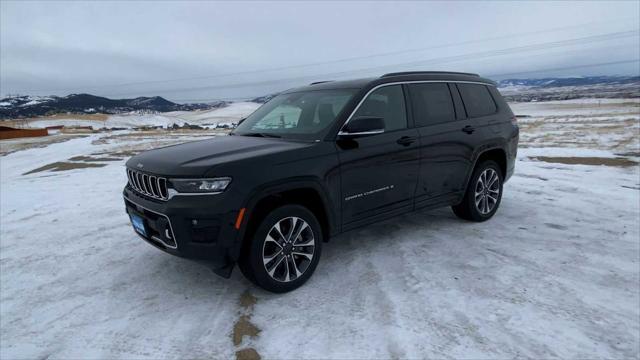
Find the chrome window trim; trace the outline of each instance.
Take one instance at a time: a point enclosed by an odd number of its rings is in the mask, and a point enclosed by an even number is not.
[[[367,131],[363,132],[352,133],[344,132],[341,129],[338,134],[343,136],[346,135],[352,136],[361,135],[370,135],[381,134],[385,132],[384,130]]]
[[[133,201],[126,196],[123,195],[124,199],[141,208],[148,211],[163,217],[168,220],[167,221],[171,232],[171,237],[173,238],[175,245],[173,246],[166,243],[161,239],[156,237],[152,237],[158,240],[164,245],[169,248],[173,249],[177,249],[178,245],[177,239],[176,239],[175,235],[170,218],[166,215],[152,210]],[[137,234],[141,236],[141,234],[140,234],[134,230]]]
[[[352,119],[354,115],[359,109],[364,102],[371,94],[373,92],[380,88],[388,86],[409,84],[428,83],[461,83],[476,84],[495,87],[495,85],[488,83],[476,81],[467,81],[445,80],[415,80],[411,81],[404,81],[392,82],[380,84],[374,87],[367,92],[356,106],[340,129],[337,135],[354,135],[352,134],[343,132],[343,130],[346,125]]]

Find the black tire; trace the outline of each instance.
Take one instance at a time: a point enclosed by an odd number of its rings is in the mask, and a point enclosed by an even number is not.
[[[239,261],[239,267],[246,278],[258,286],[268,291],[276,293],[284,293],[295,289],[304,284],[312,275],[319,261],[323,239],[322,229],[315,215],[305,207],[298,205],[284,205],[273,210],[264,217],[253,233],[249,235],[248,242]],[[303,226],[298,237],[287,242],[285,238],[289,235],[290,239],[296,235],[290,235],[291,224],[298,224],[296,230]],[[279,249],[279,254],[270,262],[264,265],[263,258],[263,252],[277,254]],[[283,239],[275,239],[280,232],[274,229],[277,223],[284,234]],[[267,240],[267,234],[273,240],[283,240],[284,247],[271,240]],[[307,254],[311,253],[312,259],[299,255],[303,252]],[[274,274],[270,275],[266,267],[270,267]],[[288,258],[281,259],[284,254],[289,254]],[[302,274],[298,276],[294,276],[298,270]],[[311,243],[311,238],[313,245],[304,245]],[[304,227],[304,223],[309,227]]]
[[[487,160],[477,165],[470,179],[463,199],[460,204],[451,207],[456,216],[463,219],[478,222],[486,221],[494,215],[498,209],[500,204],[503,192],[503,181],[504,177],[499,165],[495,161]],[[479,177],[488,170],[492,170],[497,175],[498,186],[483,192],[487,195],[488,191],[495,191],[496,187],[498,189],[497,200],[493,203],[488,197],[489,206],[492,202],[494,205],[488,212],[489,207],[485,207],[476,205],[476,191],[479,187]]]

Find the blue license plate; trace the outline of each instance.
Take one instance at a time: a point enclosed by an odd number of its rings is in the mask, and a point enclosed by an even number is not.
[[[143,218],[139,216],[134,214],[130,214],[131,222],[135,230],[136,231],[142,235],[146,237],[146,230]]]

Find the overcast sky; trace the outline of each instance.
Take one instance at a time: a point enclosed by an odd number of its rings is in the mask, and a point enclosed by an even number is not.
[[[319,80],[354,78],[406,70],[444,70],[477,72],[495,79],[554,76],[638,74],[640,70],[640,1],[616,2],[323,2],[109,2],[1,1],[0,6],[0,93],[4,95],[16,93],[43,95],[61,95],[84,92],[113,97],[127,97],[159,95],[175,101],[198,101],[252,97]]]

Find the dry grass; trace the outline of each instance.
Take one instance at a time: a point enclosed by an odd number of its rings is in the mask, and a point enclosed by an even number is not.
[[[112,157],[102,157],[82,156],[76,156],[69,159],[71,161],[82,161],[87,162],[96,161],[100,162],[107,161],[118,161],[122,160],[122,158]]]
[[[102,121],[106,121],[110,115],[106,114],[55,114],[53,115],[26,119],[27,121],[34,120],[32,121],[41,120],[49,120],[68,119],[81,120]]]
[[[5,120],[1,123],[6,126],[16,127],[24,127],[25,125],[29,125],[30,122],[44,120],[58,120],[63,119],[84,120],[105,122],[110,115],[106,114],[54,114],[54,115],[20,119],[10,120]]]
[[[89,134],[96,133],[97,131],[90,128],[63,128],[63,129],[59,131],[64,134]]]

